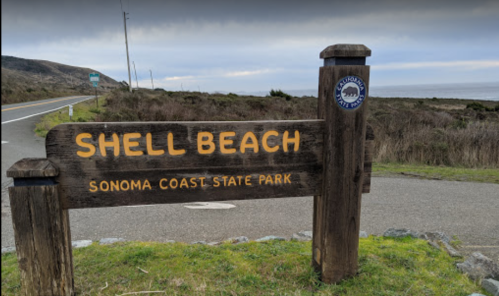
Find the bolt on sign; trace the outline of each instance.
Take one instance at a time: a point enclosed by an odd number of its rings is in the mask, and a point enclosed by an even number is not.
[[[340,44],[328,47],[319,55],[325,62],[319,73],[318,119],[289,121],[202,122],[77,123],[59,125],[49,131],[46,140],[47,159],[21,159],[7,171],[7,176],[14,178],[14,186],[9,188],[9,192],[14,229],[23,295],[74,295],[73,269],[68,209],[249,199],[314,196],[312,258],[311,262],[325,283],[335,283],[357,274],[361,192],[369,192],[373,133],[366,123],[366,102],[368,98],[369,68],[364,61],[372,52],[363,45]]]

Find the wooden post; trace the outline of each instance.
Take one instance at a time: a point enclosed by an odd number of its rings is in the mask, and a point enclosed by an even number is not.
[[[74,295],[73,268],[68,209],[63,209],[55,179],[59,172],[47,159],[41,159],[25,158],[14,164],[7,172],[7,176],[14,178],[14,186],[9,188],[10,201],[15,238],[16,249],[21,277],[21,287],[22,295]]]
[[[321,275],[321,280],[326,284],[336,283],[357,273],[358,265],[358,251],[362,187],[364,182],[364,165],[366,130],[366,106],[365,101],[368,95],[369,75],[369,66],[365,66],[366,57],[371,55],[371,50],[363,45],[355,45],[340,44],[327,47],[319,56],[324,60],[324,67],[320,67],[319,88],[319,103],[318,114],[320,119],[325,119],[325,126],[323,156],[323,171],[321,196],[315,196],[314,201],[313,253],[312,264]]]

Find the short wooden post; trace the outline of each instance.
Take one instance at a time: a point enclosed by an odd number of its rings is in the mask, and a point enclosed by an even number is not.
[[[325,131],[324,135],[322,195],[314,197],[314,204],[313,253],[312,264],[321,275],[321,280],[328,284],[338,282],[357,273],[361,201],[364,179],[364,166],[366,130],[366,100],[368,95],[369,75],[369,66],[365,65],[366,57],[371,55],[370,49],[363,45],[356,45],[338,44],[326,48],[319,56],[324,59],[324,66],[320,68],[319,87],[319,118],[325,119]]]
[[[14,178],[14,186],[9,188],[10,201],[15,238],[16,249],[21,277],[21,287],[22,295],[74,295],[73,268],[68,210],[63,208],[58,192],[58,186],[54,180],[59,172],[47,159],[33,159],[25,158],[14,164],[7,172],[7,176]]]

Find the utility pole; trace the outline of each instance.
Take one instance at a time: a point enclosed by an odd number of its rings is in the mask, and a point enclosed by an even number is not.
[[[135,64],[133,60],[134,71],[136,80],[137,90],[139,89],[137,76],[135,66]]]
[[[127,38],[126,21],[126,12],[123,12],[124,20],[125,39],[126,46],[127,58],[128,73],[129,79],[129,91],[132,92],[131,78],[130,69],[129,60],[128,45]]]
[[[153,78],[152,74],[152,70],[150,70],[151,79],[152,89],[154,90]]]

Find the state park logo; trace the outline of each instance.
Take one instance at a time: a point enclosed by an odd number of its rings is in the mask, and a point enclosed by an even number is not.
[[[366,87],[362,79],[358,77],[354,76],[346,76],[340,80],[337,84],[335,88],[335,97],[336,101],[341,108],[348,110],[353,110],[358,108],[362,104],[365,99],[366,95]]]

